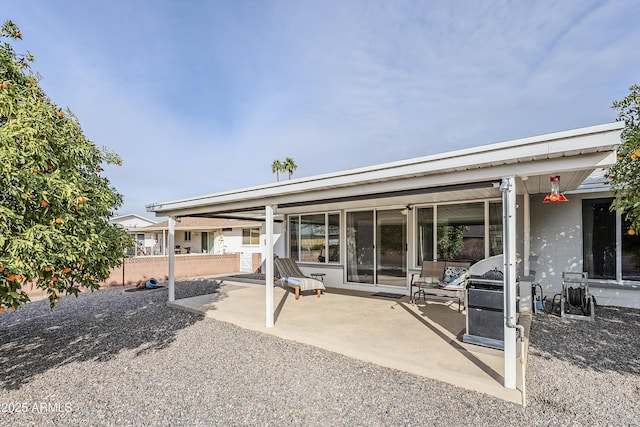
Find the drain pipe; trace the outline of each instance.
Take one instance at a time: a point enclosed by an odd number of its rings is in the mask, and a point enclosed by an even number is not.
[[[517,330],[521,343],[521,353],[520,362],[522,365],[522,392],[523,406],[526,406],[525,377],[525,366],[526,362],[525,355],[525,329],[523,325],[517,324],[515,320],[516,316],[512,311],[511,302],[514,297],[512,294],[512,285],[506,281],[511,281],[515,274],[515,266],[510,262],[512,253],[510,252],[514,250],[511,240],[513,236],[510,224],[512,220],[510,213],[510,204],[515,202],[512,185],[513,177],[503,177],[500,187],[503,197],[503,222],[505,225],[503,228],[504,237],[503,241],[504,249],[504,273],[503,275],[505,282],[504,290],[505,294],[505,323],[506,327]]]
[[[525,384],[526,374],[525,374],[527,362],[526,351],[526,344],[527,338],[523,336],[521,338],[521,355],[520,359],[521,367],[521,371],[522,393],[522,406],[526,408],[526,389]]]

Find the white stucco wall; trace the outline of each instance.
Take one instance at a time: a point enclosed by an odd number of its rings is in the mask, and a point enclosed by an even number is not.
[[[215,239],[214,248],[216,254],[229,253],[238,253],[243,251],[241,250],[242,244],[242,229],[234,229],[230,231],[216,231],[215,235]]]
[[[531,196],[531,254],[539,256],[538,261],[531,264],[531,269],[536,271],[535,281],[542,286],[545,296],[552,297],[562,289],[562,271],[583,272],[582,258],[583,254],[582,221],[582,200],[609,196],[605,193],[588,193],[580,195],[573,194],[568,196],[569,202],[556,204],[550,203],[542,204],[543,195]],[[607,305],[640,308],[640,291],[623,288],[600,288],[592,284],[589,288],[599,305]]]
[[[536,271],[535,280],[542,285],[545,294],[553,294],[561,290],[562,276],[562,271],[572,271],[577,272],[582,271],[582,253],[581,200],[572,197],[570,202],[553,204],[554,203],[542,204],[543,197],[539,195],[531,196],[531,255],[538,256],[537,262],[531,263],[531,269]]]

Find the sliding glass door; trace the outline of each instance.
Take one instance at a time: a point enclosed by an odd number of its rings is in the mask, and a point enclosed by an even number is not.
[[[377,223],[376,232],[376,261],[377,270],[376,283],[380,284],[400,286],[406,286],[406,278],[407,270],[406,266],[407,226],[406,216],[397,209],[376,212]]]
[[[406,286],[406,270],[407,221],[405,217],[398,208],[392,210],[347,212],[347,281],[356,283]]]
[[[374,222],[374,215],[373,211],[365,211],[361,212],[347,212],[347,282],[374,284]]]

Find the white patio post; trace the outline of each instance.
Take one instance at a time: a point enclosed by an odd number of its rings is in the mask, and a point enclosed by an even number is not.
[[[275,205],[265,205],[266,219],[266,246],[265,250],[266,284],[266,327],[274,327],[274,243],[273,239],[274,229],[274,213]]]
[[[517,323],[516,314],[516,275],[517,271],[516,262],[516,195],[515,180],[513,176],[502,178],[501,189],[503,193],[503,235],[504,280],[504,388],[516,389],[517,366],[516,359],[516,331],[514,327]]]
[[[174,278],[175,251],[173,250],[174,246],[175,224],[175,217],[169,217],[168,222],[168,278],[169,282],[168,287],[168,301],[175,301],[175,276]]]
[[[167,254],[166,250],[167,244],[166,230],[162,230],[162,250],[162,254],[163,256]]]
[[[531,228],[530,219],[530,197],[529,193],[525,190],[523,203],[524,211],[523,213],[524,217],[524,230],[523,267],[523,276],[530,276],[530,253],[531,249],[530,232]]]

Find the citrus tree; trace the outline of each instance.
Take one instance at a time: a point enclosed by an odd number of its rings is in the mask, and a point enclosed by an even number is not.
[[[10,43],[22,38],[18,26],[7,20],[0,30],[0,161],[0,312],[8,308],[15,310],[30,299],[24,290],[31,287],[46,290],[52,309],[63,294],[78,294],[81,288],[93,290],[99,288],[99,282],[107,279],[110,269],[121,262],[124,249],[131,241],[124,231],[108,221],[113,212],[122,202],[122,196],[112,188],[108,179],[101,175],[105,164],[122,164],[115,153],[97,147],[85,137],[77,119],[68,109],[63,110],[48,98],[39,85],[39,76],[31,70],[32,54],[17,54]]]
[[[634,236],[640,228],[640,85],[632,85],[629,94],[623,99],[613,103],[613,108],[619,110],[618,119],[626,124],[621,135],[622,142],[617,152],[617,162],[609,169],[608,173],[611,189],[615,197],[611,209],[620,209],[630,226],[626,233]]]

